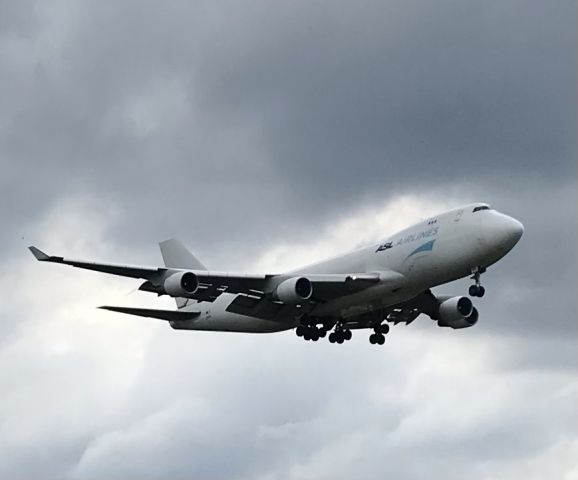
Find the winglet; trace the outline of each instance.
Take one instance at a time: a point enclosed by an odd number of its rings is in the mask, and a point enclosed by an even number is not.
[[[38,261],[50,261],[51,257],[37,248],[33,246],[28,246],[29,249]]]

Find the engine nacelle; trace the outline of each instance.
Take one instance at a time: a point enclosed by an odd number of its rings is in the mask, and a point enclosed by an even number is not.
[[[164,280],[163,286],[164,292],[172,297],[185,297],[195,292],[199,285],[197,276],[191,272],[179,272],[171,275]]]
[[[313,288],[310,280],[304,277],[294,277],[284,281],[278,285],[274,293],[275,298],[285,303],[295,304],[310,298],[312,294]]]
[[[441,327],[450,327],[454,329],[459,329],[473,326],[477,322],[479,315],[477,309],[473,307],[471,300],[467,297],[453,297],[446,300],[439,305],[439,316],[438,325]]]

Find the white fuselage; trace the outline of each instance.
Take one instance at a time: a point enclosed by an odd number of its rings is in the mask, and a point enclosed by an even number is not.
[[[488,267],[506,255],[518,241],[523,231],[523,224],[512,218],[489,208],[484,204],[471,204],[427,219],[386,238],[380,243],[288,272],[287,275],[372,273],[377,272],[398,272],[403,281],[392,283],[386,280],[360,292],[335,299],[318,305],[312,313],[318,316],[346,318],[409,300],[429,288],[450,282],[470,275],[475,267]],[[189,306],[191,310],[200,311],[201,315],[188,327],[182,324],[181,328],[200,330],[251,332],[269,332],[290,329],[296,325],[297,318],[278,319],[274,321],[262,320],[225,311],[235,296],[224,293],[212,303],[202,302]]]

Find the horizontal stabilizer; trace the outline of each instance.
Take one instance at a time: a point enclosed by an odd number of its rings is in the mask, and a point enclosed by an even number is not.
[[[122,307],[110,306],[102,306],[97,308],[116,312],[139,316],[153,318],[170,321],[182,321],[191,320],[199,316],[201,312],[191,312],[168,310],[147,309],[141,308]]]

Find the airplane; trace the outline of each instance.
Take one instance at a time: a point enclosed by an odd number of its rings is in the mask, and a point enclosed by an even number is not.
[[[294,329],[297,336],[314,342],[327,335],[330,343],[340,344],[352,339],[352,330],[370,329],[369,340],[371,344],[383,345],[391,323],[411,323],[421,314],[428,316],[441,327],[460,329],[471,327],[478,321],[479,313],[468,296],[436,296],[430,289],[471,275],[473,282],[468,291],[470,297],[482,297],[486,292],[479,279],[487,268],[505,256],[519,241],[524,231],[523,223],[493,209],[486,203],[473,203],[428,218],[386,238],[382,242],[281,274],[253,274],[210,271],[175,238],[159,243],[164,263],[163,267],[152,267],[90,262],[48,255],[33,246],[28,247],[38,261],[70,265],[85,269],[144,280],[138,290],[176,298],[177,310],[165,310],[112,306],[97,307],[106,310],[167,321],[173,329],[257,333],[268,333]]]

